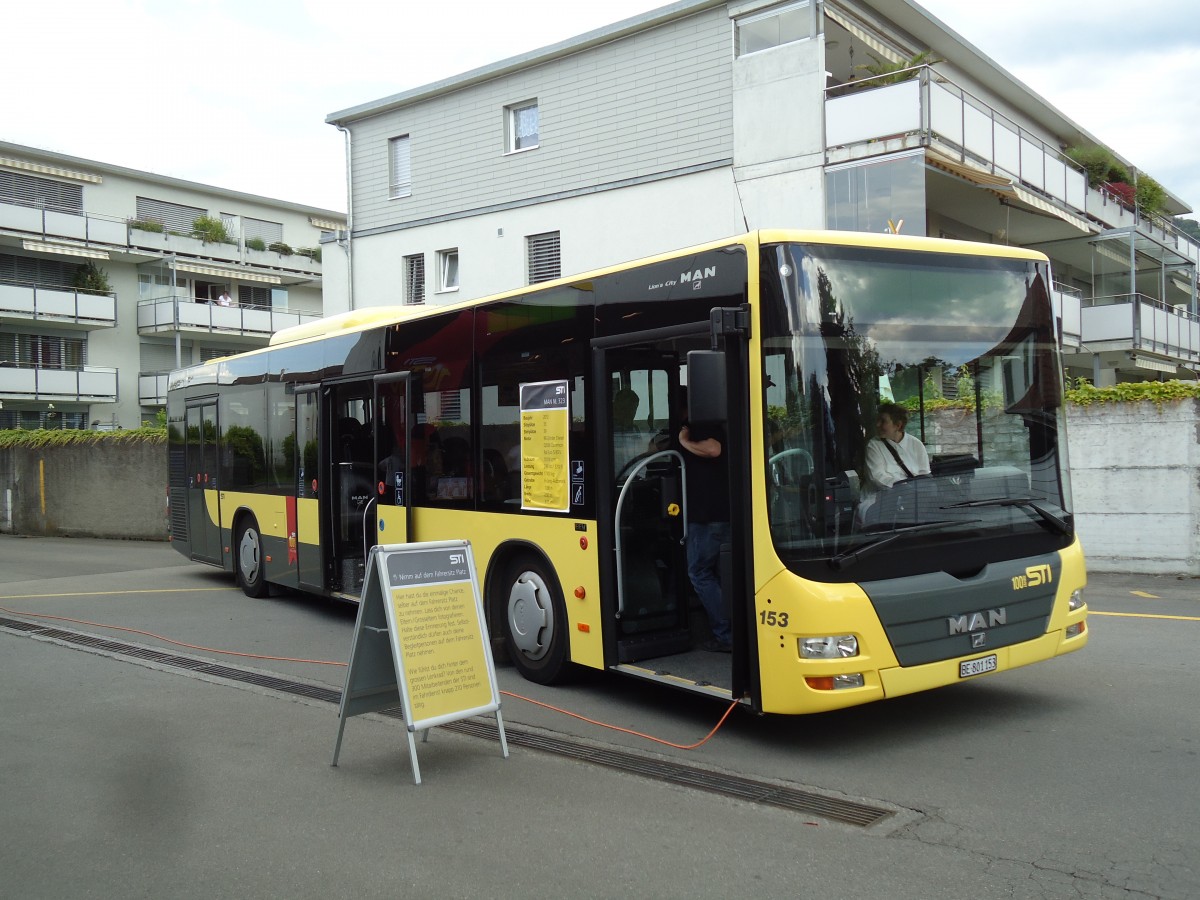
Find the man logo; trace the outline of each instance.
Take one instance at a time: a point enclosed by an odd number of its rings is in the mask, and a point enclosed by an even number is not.
[[[973,649],[981,649],[987,646],[987,631],[981,631],[971,635],[971,644]]]
[[[998,626],[1006,624],[1007,616],[1006,608],[1002,607],[993,609],[966,614],[960,616],[947,618],[950,635],[974,633]]]

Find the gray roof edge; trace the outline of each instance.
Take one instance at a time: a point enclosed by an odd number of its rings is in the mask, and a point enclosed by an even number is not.
[[[868,4],[935,50],[946,43],[956,51],[951,62],[982,83],[989,85],[992,90],[1056,134],[1082,143],[1107,148],[1125,166],[1135,165],[1101,140],[1093,135],[965,38],[951,28],[914,0],[865,0]],[[1173,206],[1172,215],[1191,211],[1189,204],[1164,186],[1164,190]]]
[[[182,179],[95,160],[73,156],[52,150],[13,143],[0,140],[0,154],[33,156],[67,167],[124,176],[134,179],[152,183],[189,189],[222,196],[247,200],[296,212],[318,214],[322,217],[346,218],[346,213],[294,202]]]
[[[331,113],[325,119],[327,124],[340,126],[406,106],[427,98],[500,77],[511,72],[561,58],[607,42],[715,7],[726,5],[727,0],[676,0],[678,1],[556,43],[380,99]]]

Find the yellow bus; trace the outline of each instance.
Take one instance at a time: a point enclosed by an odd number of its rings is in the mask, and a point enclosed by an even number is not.
[[[779,714],[824,711],[979,678],[1083,648],[1087,640],[1084,560],[1072,521],[1060,362],[1047,258],[1023,249],[906,236],[766,230],[456,305],[365,308],[279,332],[267,347],[173,372],[169,388],[171,539],[181,554],[231,571],[248,596],[262,596],[273,585],[357,601],[370,546],[445,539],[471,540],[492,639],[525,678],[551,684],[576,667],[610,670]],[[701,650],[713,633],[689,579],[686,544],[693,511],[727,499],[729,524],[716,571],[731,635],[728,653]],[[924,445],[920,470],[888,480],[869,468],[888,424],[881,408]],[[684,425],[719,439],[724,475],[702,492],[679,436]]]

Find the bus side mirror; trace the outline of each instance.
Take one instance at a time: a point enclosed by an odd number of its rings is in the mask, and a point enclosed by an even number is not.
[[[726,390],[726,361],[724,352],[709,350],[694,350],[687,353],[688,403],[688,419],[691,424],[723,424],[727,421]]]

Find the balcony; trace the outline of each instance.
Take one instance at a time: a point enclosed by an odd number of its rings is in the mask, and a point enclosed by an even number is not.
[[[1098,298],[1088,301],[1081,311],[1083,342],[1092,353],[1108,350],[1142,351],[1186,364],[1200,362],[1200,318],[1184,309],[1175,307],[1143,294],[1123,294]],[[1167,368],[1156,367],[1150,357],[1145,357],[1141,367],[1166,372]],[[1173,374],[1175,364],[1165,363]]]
[[[1059,325],[1059,337],[1061,346],[1066,349],[1078,349],[1082,342],[1082,318],[1081,313],[1083,305],[1082,292],[1077,289],[1055,283],[1051,291],[1051,299],[1054,316]]]
[[[0,365],[0,398],[22,400],[96,402],[116,402],[118,398],[117,369],[87,365],[73,368],[47,368],[8,364]]]
[[[88,330],[114,327],[117,323],[116,293],[95,294],[79,292],[69,287],[12,281],[0,281],[0,321],[22,321],[46,323],[59,327]]]
[[[190,234],[137,228],[133,220],[74,211],[49,208],[12,197],[1,197],[0,202],[0,230],[16,233],[25,238],[105,251],[116,249],[129,254],[133,260],[175,255],[182,260],[193,258],[277,273],[284,281],[311,281],[320,279],[322,268],[316,248],[281,252],[290,248],[280,244],[277,250],[255,250],[238,243],[207,242]],[[235,279],[239,273],[233,269],[228,276]]]
[[[138,330],[141,335],[180,333],[219,335],[223,338],[242,339],[250,343],[265,343],[277,330],[320,319],[320,314],[295,312],[247,306],[227,307],[209,303],[199,303],[185,297],[167,296],[141,300],[138,304]]]
[[[63,239],[93,244],[115,245],[123,247],[128,245],[128,228],[125,220],[70,211],[50,209],[12,198],[1,198],[0,203],[0,228],[29,234],[42,239]]]
[[[1158,243],[1164,243],[1190,263],[1200,262],[1200,246],[1165,219],[1139,214],[1107,190],[1089,187],[1086,172],[1052,145],[926,66],[905,70],[911,77],[898,83],[869,88],[869,80],[836,85],[825,90],[826,165],[880,156],[907,149],[926,148],[930,164],[1018,203],[1029,210],[1051,215],[1075,227],[1075,233],[1087,235],[1111,229],[1132,229]],[[986,211],[978,202],[972,207],[976,218]],[[960,213],[963,221],[975,222],[968,211]],[[1041,235],[1042,239],[1059,239],[1063,235]]]
[[[139,403],[144,406],[165,406],[170,372],[154,372],[152,373],[139,373]]]

